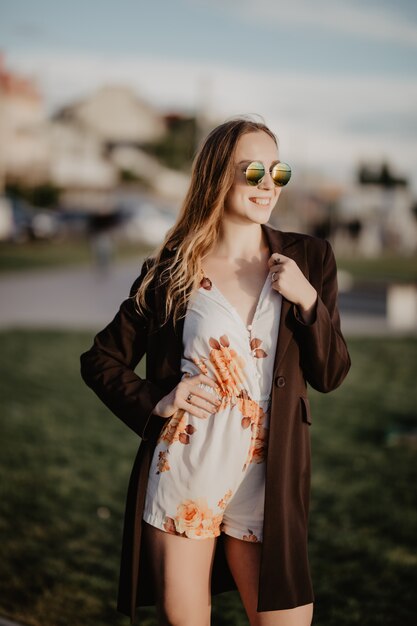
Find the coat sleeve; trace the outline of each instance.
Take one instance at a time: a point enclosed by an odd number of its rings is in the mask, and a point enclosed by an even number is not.
[[[310,324],[306,324],[301,317],[296,305],[292,306],[295,322],[294,327],[296,336],[300,347],[301,365],[306,379],[314,389],[323,392],[328,392],[338,387],[347,375],[351,365],[351,361],[345,340],[341,332],[340,319],[337,303],[338,292],[336,259],[329,240],[325,240],[325,249],[322,264],[322,280],[321,285],[314,284],[318,294],[316,304],[314,319]]]
[[[131,288],[129,297],[122,302],[118,312],[110,323],[94,337],[92,348],[80,355],[81,377],[111,411],[144,440],[148,439],[147,427],[155,416],[152,412],[158,401],[167,394],[151,381],[141,378],[133,371],[146,352],[148,325],[146,314],[139,315],[136,309],[134,296],[149,268],[150,259],[146,259],[142,266],[140,275],[134,282]]]

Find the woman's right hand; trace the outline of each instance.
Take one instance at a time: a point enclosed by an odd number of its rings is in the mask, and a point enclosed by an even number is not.
[[[218,410],[221,403],[217,393],[218,385],[213,379],[202,373],[193,376],[186,374],[174,389],[160,400],[153,410],[153,414],[166,418],[170,417],[179,409],[187,410],[196,416],[205,419]],[[216,391],[216,395],[198,386],[201,384],[209,385]],[[186,399],[191,394],[190,401]]]

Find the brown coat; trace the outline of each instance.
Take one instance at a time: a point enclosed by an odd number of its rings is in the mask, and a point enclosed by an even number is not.
[[[277,349],[275,354],[269,436],[266,464],[266,480],[263,537],[257,611],[267,611],[291,608],[314,601],[308,558],[307,540],[310,487],[310,427],[312,420],[307,391],[307,382],[316,390],[328,392],[338,387],[347,375],[351,362],[347,347],[341,332],[337,300],[337,272],[334,254],[329,242],[309,235],[280,231],[266,223],[262,228],[267,238],[271,252],[281,252],[294,260],[318,293],[316,316],[311,324],[305,324],[299,316],[296,306],[283,297]],[[123,301],[114,319],[95,337],[92,348],[81,355],[81,374],[84,381],[113,412],[141,438],[129,483],[126,505],[117,608],[134,622],[136,607],[155,604],[155,600],[146,545],[141,543],[141,521],[150,463],[156,441],[165,419],[151,413],[159,400],[177,385],[181,377],[180,366],[182,346],[183,319],[174,327],[171,319],[161,328],[156,316],[163,311],[164,299],[163,289],[148,292],[153,314],[145,317],[136,313],[132,296]],[[217,539],[211,586],[212,595],[236,588],[224,554],[223,533]],[[133,371],[146,352],[146,379],[139,378]],[[132,286],[130,296],[134,294],[148,268],[151,258],[143,264],[141,273]]]

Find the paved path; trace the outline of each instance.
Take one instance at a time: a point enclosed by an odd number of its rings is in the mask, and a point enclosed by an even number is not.
[[[111,320],[117,311],[122,300],[128,297],[131,285],[140,272],[142,261],[139,259],[111,267],[107,275],[101,275],[92,268],[74,268],[11,273],[0,275],[0,328],[24,327],[41,328],[87,329],[99,329]]]
[[[101,275],[92,267],[40,270],[28,272],[17,272],[0,275],[0,329],[15,328],[45,328],[98,331],[106,325],[115,315],[122,300],[128,296],[131,285],[140,272],[142,259],[112,266],[107,275]],[[364,335],[404,334],[388,327],[385,315],[364,306],[362,310],[352,310],[347,301],[347,294],[343,294],[343,298],[340,298],[342,331],[348,336]],[[342,306],[346,301],[346,309]]]

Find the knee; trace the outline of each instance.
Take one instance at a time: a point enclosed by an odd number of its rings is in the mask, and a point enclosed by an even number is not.
[[[211,604],[207,606],[202,606],[190,605],[178,602],[173,606],[166,602],[163,602],[158,608],[158,626],[210,626],[211,608]]]

